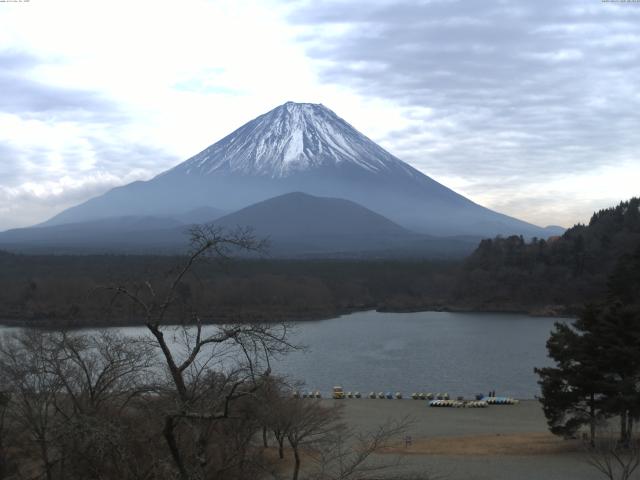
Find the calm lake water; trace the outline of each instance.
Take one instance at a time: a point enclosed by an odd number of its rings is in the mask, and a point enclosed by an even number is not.
[[[307,352],[294,352],[278,363],[277,369],[304,381],[309,388],[329,392],[333,385],[342,385],[346,391],[402,391],[405,395],[416,391],[448,393],[453,396],[462,395],[467,396],[495,389],[498,395],[507,395],[519,398],[532,398],[539,393],[534,367],[546,366],[551,364],[546,352],[546,341],[556,319],[513,314],[426,312],[412,313],[391,313],[361,312],[323,321],[300,323],[294,338],[309,347]]]
[[[418,391],[469,396],[495,389],[497,394],[523,398],[532,398],[539,393],[534,367],[551,365],[546,353],[545,343],[556,319],[513,314],[426,312],[410,313],[381,313],[370,311],[351,314],[328,320],[297,323],[291,338],[293,342],[308,347],[303,351],[296,351],[273,363],[274,374],[285,374],[291,378],[304,381],[307,389],[320,390],[325,395],[329,394],[333,385],[342,385],[346,391],[359,391],[364,394],[370,391],[401,391],[406,395]],[[138,327],[122,328],[127,335],[143,334],[146,330]]]

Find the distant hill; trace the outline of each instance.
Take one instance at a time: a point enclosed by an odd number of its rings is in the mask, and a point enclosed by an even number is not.
[[[174,253],[185,248],[188,240],[187,232],[191,225],[212,222],[224,215],[224,211],[211,207],[199,207],[199,208],[165,217],[149,216],[134,216],[109,217],[100,219],[56,225],[41,225],[33,227],[13,229],[0,233],[0,248],[16,251],[26,252],[79,254],[100,252],[109,253]]]
[[[259,235],[268,235],[274,237],[325,236],[378,236],[400,236],[413,235],[413,233],[382,216],[352,201],[336,198],[318,197],[299,192],[292,192],[260,202],[218,219],[216,224],[228,227],[251,225]]]
[[[268,237],[271,243],[270,254],[274,256],[352,256],[360,253],[365,256],[376,255],[394,257],[410,256],[443,257],[460,257],[471,252],[478,239],[442,239],[414,233],[402,227],[383,216],[349,200],[334,198],[318,197],[299,192],[294,192],[260,202],[218,219],[215,224],[231,229],[238,226],[252,225],[258,237]]]
[[[145,216],[125,216],[108,218],[97,220],[49,226],[40,226],[10,230],[0,233],[0,248],[8,250],[29,253],[53,253],[78,254],[101,252],[121,252],[143,253],[147,250],[157,253],[163,249],[173,249],[178,242],[185,243],[184,232],[188,227],[176,219]]]
[[[263,201],[219,218],[220,210],[204,207],[176,217],[130,216],[65,224],[16,229],[0,233],[0,248],[27,253],[98,253],[171,254],[184,252],[188,246],[188,230],[193,223],[211,223],[232,230],[238,227],[251,227],[260,238],[268,237],[270,241],[269,255],[273,257],[334,257],[386,257],[460,258],[470,253],[477,244],[479,237],[440,238],[417,234],[362,206],[344,199],[317,197],[297,192],[283,195]]]
[[[563,235],[546,240],[538,239],[528,242],[519,236],[501,237],[483,240],[478,247],[466,261],[456,297],[484,309],[489,305],[500,305],[506,308],[510,305],[563,305],[578,308],[586,302],[597,301],[605,294],[608,276],[629,256],[640,251],[640,198],[633,198],[615,207],[604,209],[594,213],[588,225],[579,224],[566,231]]]

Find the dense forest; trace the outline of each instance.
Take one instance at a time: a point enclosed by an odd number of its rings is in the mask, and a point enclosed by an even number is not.
[[[193,301],[207,322],[250,321],[272,321],[320,318],[357,310],[404,306],[444,305],[452,288],[456,264],[444,262],[395,260],[383,261],[323,260],[292,261],[265,260],[233,260],[220,263],[212,261],[196,266],[178,293],[183,299]],[[0,258],[0,318],[6,321],[58,325],[126,324],[139,322],[134,313],[110,305],[109,294],[98,287],[110,285],[132,285],[148,281],[155,285],[163,283],[182,262],[182,258],[161,256],[49,256],[5,255]]]
[[[640,199],[634,198],[615,207],[595,212],[588,225],[575,225],[560,237],[526,240],[517,236],[483,240],[473,254],[464,261],[432,261],[420,259],[384,260],[277,260],[266,258],[204,262],[194,268],[178,292],[183,300],[195,304],[206,322],[253,321],[275,321],[320,318],[356,310],[371,309],[399,311],[429,309],[512,311],[557,315],[574,315],[585,302],[600,299],[606,291],[606,280],[617,264],[640,248]],[[157,285],[169,278],[184,259],[169,256],[115,255],[64,256],[46,255],[18,255],[0,252],[0,318],[6,323],[24,323],[72,326],[141,323],[135,313],[110,302],[108,291],[99,287],[119,285],[138,288],[146,282]]]
[[[586,301],[598,301],[605,295],[607,279],[617,266],[640,248],[640,198],[633,198],[614,207],[595,212],[588,225],[577,225],[568,230],[560,237],[527,241],[517,236],[483,240],[473,254],[465,261],[463,269],[457,277],[456,288],[452,301],[474,306],[479,309],[498,307],[502,309],[525,310],[529,311],[542,308],[541,313],[575,313]]]

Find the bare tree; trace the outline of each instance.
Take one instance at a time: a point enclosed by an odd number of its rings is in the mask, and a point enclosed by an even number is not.
[[[0,391],[0,480],[4,479],[8,475],[9,465],[9,461],[7,453],[5,449],[5,441],[7,433],[6,425],[5,421],[9,402],[9,395],[3,391]],[[0,376],[0,382],[2,379]]]
[[[184,307],[180,312],[181,318],[175,318],[182,285],[196,264],[209,256],[222,260],[228,259],[234,251],[262,252],[266,243],[256,238],[250,230],[244,228],[229,233],[211,225],[194,227],[191,232],[191,250],[185,262],[170,280],[164,289],[154,287],[148,281],[132,289],[124,286],[110,287],[117,297],[124,297],[139,309],[146,325],[161,353],[175,399],[164,414],[163,435],[181,479],[200,478],[210,469],[209,440],[216,430],[215,422],[232,417],[231,404],[255,393],[259,387],[258,379],[271,373],[270,358],[293,347],[286,341],[287,325],[255,324],[220,325],[206,329],[200,316],[193,305],[187,304],[186,316]],[[188,435],[180,435],[180,428],[191,431]],[[180,327],[170,327],[170,323],[178,323]],[[189,446],[186,438],[195,439]]]
[[[259,390],[256,392],[255,401],[255,410],[261,425],[262,433],[262,444],[264,448],[268,448],[268,436],[270,432],[275,439],[278,446],[278,455],[280,459],[284,459],[284,446],[286,439],[287,429],[289,425],[288,410],[288,406],[292,400],[288,397],[289,387],[283,378],[271,375],[262,377]]]
[[[330,431],[313,457],[317,470],[309,477],[314,480],[333,480],[391,478],[388,472],[400,464],[400,457],[395,457],[388,461],[372,461],[372,456],[390,447],[397,446],[412,421],[406,417],[401,419],[390,419],[369,432],[358,432],[348,428],[339,428]]]
[[[288,442],[292,449],[294,456],[293,480],[298,480],[301,464],[301,447],[306,446],[312,448],[325,440],[329,433],[342,428],[338,421],[341,417],[341,406],[323,407],[318,400],[305,400],[291,397],[285,404],[285,416],[287,424],[284,428]]]
[[[586,447],[587,462],[605,478],[612,480],[629,480],[640,465],[640,438],[633,438],[628,440],[628,444],[623,443],[610,432],[600,435],[600,439],[596,440],[595,445],[590,445]]]
[[[148,444],[150,439],[145,435],[141,436],[135,432],[135,424],[143,420],[137,412],[132,416],[126,410],[132,400],[154,387],[154,372],[157,367],[155,351],[145,342],[110,331],[103,331],[92,335],[61,332],[48,333],[44,361],[49,372],[59,378],[62,385],[60,398],[56,402],[56,408],[60,418],[57,429],[56,447],[60,457],[60,474],[67,478],[100,478],[106,476],[121,478],[138,478],[138,459],[132,456],[136,442]]]
[[[271,431],[273,434],[278,446],[278,455],[280,459],[284,459],[284,443],[287,437],[288,430],[290,423],[290,421],[286,407],[287,402],[283,402],[279,400],[273,401],[266,406],[270,411],[271,418],[269,420],[269,424]]]
[[[53,480],[53,470],[58,457],[52,446],[57,413],[56,400],[63,386],[59,377],[51,374],[46,365],[46,337],[34,330],[28,330],[3,338],[0,342],[0,370],[4,387],[7,391],[8,413],[19,429],[27,434],[29,438],[37,447],[37,451],[45,478],[49,480]]]
[[[303,458],[307,458],[310,463],[305,472],[305,478],[314,480],[376,479],[375,475],[387,474],[399,464],[400,457],[387,457],[391,460],[371,459],[374,455],[389,447],[398,445],[401,441],[402,435],[410,425],[410,419],[389,420],[370,431],[356,431],[349,427],[342,421],[343,405],[326,406],[322,401],[288,397],[282,390],[274,389],[280,395],[273,395],[265,408],[269,413],[270,426],[279,444],[280,458],[283,458],[281,439],[287,439],[294,456],[292,476],[293,480],[300,478]]]
[[[26,460],[35,452],[41,460],[41,469],[30,473],[23,470],[23,474],[32,476],[41,474],[47,478],[82,479],[110,476],[114,478],[139,478],[129,467],[139,462],[130,455],[136,449],[132,442],[137,438],[140,444],[149,445],[149,439],[136,437],[134,424],[140,421],[139,415],[124,414],[123,410],[133,398],[142,391],[143,378],[147,379],[153,360],[151,349],[117,334],[104,332],[94,336],[32,330],[24,330],[16,334],[5,337],[0,344],[0,369],[3,385],[6,390],[6,415],[15,442],[23,446],[18,463],[24,466],[34,463]]]
[[[65,403],[70,405],[72,412],[67,413],[91,414],[107,407],[111,409],[125,407],[131,399],[152,387],[156,357],[154,349],[145,342],[135,338],[129,338],[112,331],[102,331],[93,335],[70,334],[66,332],[52,333],[47,334],[47,347],[44,360],[47,369],[61,380],[65,394]]]

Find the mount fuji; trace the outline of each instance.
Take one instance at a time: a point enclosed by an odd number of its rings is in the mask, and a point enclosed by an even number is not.
[[[309,195],[347,200],[358,204],[410,231],[433,236],[492,236],[500,234],[518,234],[543,237],[558,233],[558,228],[543,228],[493,211],[479,205],[439,183],[387,152],[325,106],[317,104],[287,102],[249,122],[191,158],[147,181],[139,181],[117,188],[62,212],[37,227],[50,227],[124,217],[188,218],[187,212],[214,210],[223,213],[230,213],[271,198],[294,192],[301,192]]]

